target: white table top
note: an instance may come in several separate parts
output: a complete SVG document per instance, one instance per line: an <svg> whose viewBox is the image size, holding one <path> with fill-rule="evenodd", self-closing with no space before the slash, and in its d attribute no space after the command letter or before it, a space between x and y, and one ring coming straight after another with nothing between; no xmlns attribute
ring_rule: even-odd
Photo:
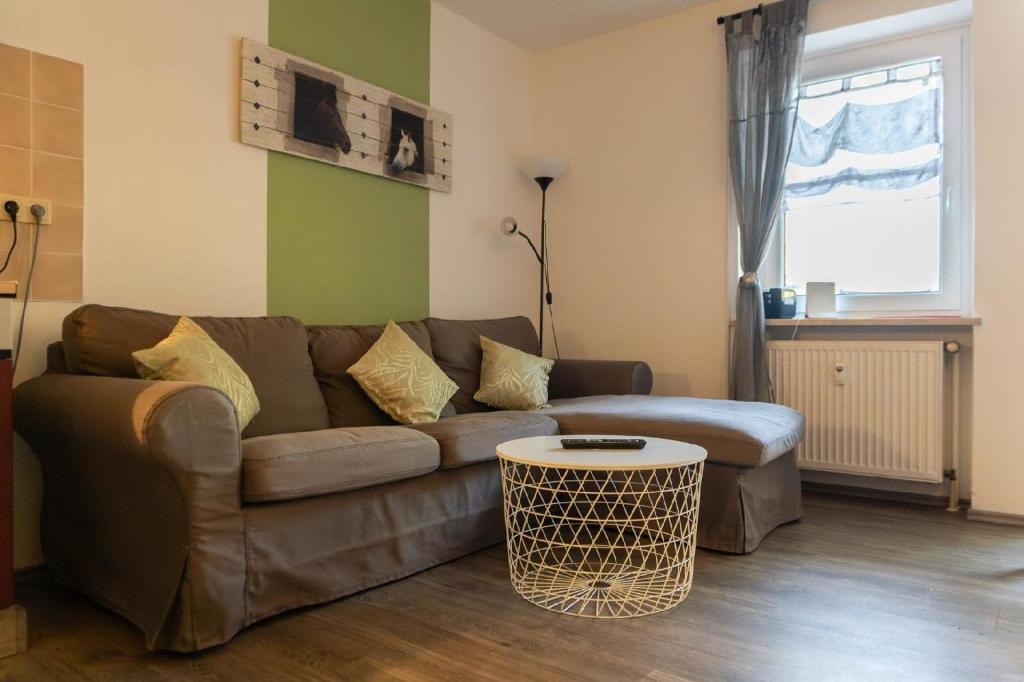
<svg viewBox="0 0 1024 682"><path fill-rule="evenodd" d="M645 436L575 435L567 436L530 437L505 442L496 446L499 458L529 465L573 469L616 470L639 470L675 467L689 465L705 460L707 453L704 448L689 443ZM646 447L641 450L569 450L562 448L561 438L613 438L638 437L646 441Z"/></svg>

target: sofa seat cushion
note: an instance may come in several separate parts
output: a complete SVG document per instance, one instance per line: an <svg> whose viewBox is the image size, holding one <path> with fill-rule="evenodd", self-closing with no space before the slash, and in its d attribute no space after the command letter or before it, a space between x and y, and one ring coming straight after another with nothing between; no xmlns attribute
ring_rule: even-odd
<svg viewBox="0 0 1024 682"><path fill-rule="evenodd" d="M242 441L242 498L247 503L285 500L358 489L427 474L437 469L440 461L438 443L432 438L416 431L399 427L361 427L332 429L257 437Z"/></svg>
<svg viewBox="0 0 1024 682"><path fill-rule="evenodd" d="M306 329L298 319L282 317L195 317L191 318L233 359L251 380L260 404L260 411L243 431L242 438L329 428L327 408L314 375ZM128 378L138 378L131 353L155 346L169 335L181 316L141 310L87 304L70 313L63 322L63 337L66 366L69 373Z"/></svg>
<svg viewBox="0 0 1024 682"><path fill-rule="evenodd" d="M497 411L484 413L467 414L443 419L434 423L412 425L406 428L427 434L440 444L441 469L450 469L496 458L496 445L506 441L525 437L554 435L558 433L557 423L540 412Z"/></svg>
<svg viewBox="0 0 1024 682"><path fill-rule="evenodd" d="M677 397L627 395L623 396L593 396L549 401L553 405L543 413L557 421L562 434L613 434L660 437L693 443L708 450L708 461L737 466L757 466L768 462L792 449L803 439L805 427L803 414L784 406L764 403Z"/></svg>

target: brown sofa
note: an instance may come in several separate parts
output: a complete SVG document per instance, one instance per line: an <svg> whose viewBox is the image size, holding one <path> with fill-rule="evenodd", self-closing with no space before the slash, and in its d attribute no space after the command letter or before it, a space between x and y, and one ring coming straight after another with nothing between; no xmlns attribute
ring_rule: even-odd
<svg viewBox="0 0 1024 682"><path fill-rule="evenodd" d="M19 386L15 398L15 427L40 457L44 475L43 545L49 569L58 582L83 592L130 620L144 632L147 648L191 651L223 643L248 624L288 609L330 600L402 577L504 540L495 445L508 439L561 433L615 433L660 436L698 443L709 450L700 513L699 542L703 547L749 553L772 528L801 516L799 479L792 450L803 434L803 417L783 406L651 396L651 369L642 362L557 360L550 379L551 408L534 412L494 411L471 399L479 384L480 334L535 354L539 349L534 329L527 318L477 321L423 320L401 325L460 387L439 423L410 427L396 425L369 400L345 372L377 339L382 327L304 326L293 318L195 318L250 376L261 402L261 413L239 434L232 404L219 391L192 384L135 379L130 352L156 344L170 332L176 316L87 304L65 318L62 343L50 347L48 372Z"/></svg>

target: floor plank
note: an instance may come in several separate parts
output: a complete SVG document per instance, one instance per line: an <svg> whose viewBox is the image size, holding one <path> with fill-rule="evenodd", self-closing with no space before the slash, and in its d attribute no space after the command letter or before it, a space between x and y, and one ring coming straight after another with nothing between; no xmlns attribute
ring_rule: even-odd
<svg viewBox="0 0 1024 682"><path fill-rule="evenodd" d="M278 616L244 631L228 644L198 655L152 654L143 651L141 636L122 619L36 574L20 582L18 600L29 612L30 651L0 662L0 678L7 680L264 680L583 679L680 681L711 680L1024 680L1024 528L976 523L938 509L811 494L805 498L805 519L774 531L755 554L740 557L709 552L698 553L694 588L686 602L668 612L631 620L601 621L558 615L528 604L511 590L503 547L496 547L351 598Z"/></svg>

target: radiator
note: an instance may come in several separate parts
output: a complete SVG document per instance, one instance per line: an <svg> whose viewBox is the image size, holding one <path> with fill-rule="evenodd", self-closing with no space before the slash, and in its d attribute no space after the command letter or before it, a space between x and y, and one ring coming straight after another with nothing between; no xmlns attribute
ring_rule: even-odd
<svg viewBox="0 0 1024 682"><path fill-rule="evenodd" d="M944 354L942 341L780 341L768 343L769 368L777 401L805 414L808 434L796 452L801 468L940 483L943 479L943 392Z"/></svg>

